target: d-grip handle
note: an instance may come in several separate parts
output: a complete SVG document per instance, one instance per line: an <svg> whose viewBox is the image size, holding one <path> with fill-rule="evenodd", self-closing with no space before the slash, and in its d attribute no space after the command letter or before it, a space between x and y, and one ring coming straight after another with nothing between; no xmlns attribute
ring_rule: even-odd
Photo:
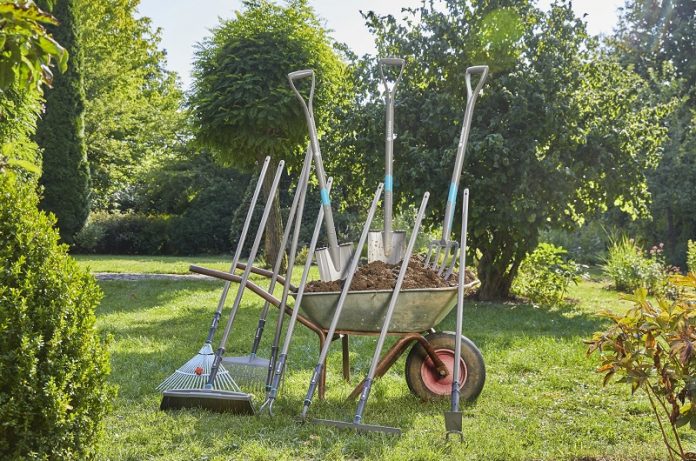
<svg viewBox="0 0 696 461"><path fill-rule="evenodd" d="M313 69L306 69L302 70L294 71L288 74L288 78L290 85L292 89L295 93L297 97L301 102L304 106L305 112L311 112L314 93L315 87L315 75ZM311 84L309 97L305 102L305 99L298 90L295 85L295 81L306 78L311 76Z"/></svg>
<svg viewBox="0 0 696 461"><path fill-rule="evenodd" d="M489 72L489 67L486 65L481 65L477 66L468 67L465 74L465 81L466 83L468 96L471 97L472 93L478 94L480 92ZM472 92L471 80L471 76L474 74L480 74L479 80L474 90Z"/></svg>
<svg viewBox="0 0 696 461"><path fill-rule="evenodd" d="M384 58L380 58L378 62L380 65L393 66L399 66L403 67L405 65L405 61L403 58L391 57L386 57Z"/></svg>

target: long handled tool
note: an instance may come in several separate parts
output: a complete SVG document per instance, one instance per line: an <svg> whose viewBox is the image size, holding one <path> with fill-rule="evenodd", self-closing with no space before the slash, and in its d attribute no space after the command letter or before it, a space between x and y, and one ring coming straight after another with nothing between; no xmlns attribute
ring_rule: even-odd
<svg viewBox="0 0 696 461"><path fill-rule="evenodd" d="M208 380L214 357L212 342L219 322L231 284L228 280L224 285L223 291L220 298L206 339L198 354L182 366L160 384L157 389L162 391L172 389L203 388ZM262 166L238 242L231 267L229 272L234 273L240 257L258 198L270 161L270 157L266 157ZM231 380L228 372L218 372L218 379L216 385L222 382Z"/></svg>
<svg viewBox="0 0 696 461"><path fill-rule="evenodd" d="M228 411L243 414L254 414L251 395L240 391L238 386L220 386L216 381L217 375L221 372L227 372L221 364L226 349L226 345L240 305L241 301L264 231L276 192L284 167L284 161L280 161L273 181L249 256L248 262L242 275L234 303L217 350L214 357L209 377L204 389L180 389L168 390L164 392L160 408L164 410L197 407L222 412Z"/></svg>
<svg viewBox="0 0 696 461"><path fill-rule="evenodd" d="M298 215L294 229L291 249L288 259L288 268L279 306L279 313L277 318L275 331L271 349L271 354L269 362L265 372L266 394L270 391L273 372L278 354L279 345L281 337L287 302L291 287L292 274L294 267L298 243L302 222L302 218L311 165L310 160L302 185L300 203L298 210ZM311 262L316 244L309 249L307 260ZM326 184L328 192L331 187L332 180L329 177ZM306 284L306 276L304 273L302 285Z"/></svg>
<svg viewBox="0 0 696 461"><path fill-rule="evenodd" d="M447 438L454 434L458 434L463 442L462 424L463 426L462 415L459 405L460 403L460 390L461 384L460 367L455 364L460 364L461 356L461 345L463 321L463 311L466 271L466 254L468 215L469 193L469 189L464 189L463 194L461 235L461 249L459 259L459 272L458 290L455 335L455 356L453 364L452 379L451 404L450 411L446 411L444 415Z"/></svg>
<svg viewBox="0 0 696 461"><path fill-rule="evenodd" d="M252 345L250 355L238 357L224 357L222 363L235 378L238 383L247 389L255 391L261 391L266 390L268 372L278 347L279 339L274 339L271 355L271 359L262 358L257 355L270 307L270 303L266 301L261 312ZM286 276L286 284L290 283L303 213L307 183L311 166L312 149L308 146L303 165L280 246L281 251L277 255L268 289L269 294L273 294L291 230L295 223L295 229L289 255L288 268ZM279 315L278 322L282 330L283 315ZM276 336L280 336L279 332Z"/></svg>
<svg viewBox="0 0 696 461"><path fill-rule="evenodd" d="M303 270L300 283L290 319L287 328L285 337L281 351L273 368L271 377L269 381L270 384L265 401L259 410L260 414L267 410L269 415L273 416L273 405L277 397L280 384L285 371L285 366L291 341L298 316L299 310L304 294L307 280L312 264L312 256L316 247L324 216L324 208L320 207L310 243L308 255ZM327 183L327 188L331 188L332 178L328 178Z"/></svg>
<svg viewBox="0 0 696 461"><path fill-rule="evenodd" d="M325 281L331 281L345 278L345 270L351 258L353 249L352 243L346 243L339 246L335 228L330 198L325 179L326 175L324 169L313 112L313 100L315 85L315 75L313 70L308 69L291 72L288 76L290 84L300 103L305 116L308 127L311 147L313 152L315 166L319 185L322 204L325 216L325 228L329 244L328 248L317 249L317 259L321 279ZM311 77L311 87L307 102L296 88L295 80Z"/></svg>
<svg viewBox="0 0 696 461"><path fill-rule="evenodd" d="M463 124L458 145L453 173L449 188L448 196L443 224L442 239L431 241L428 250L425 265L437 270L440 275L447 266L448 258L451 262L445 276L451 275L457 258L458 243L449 239L454 217L458 187L468 140L475 103L487 78L488 65L468 67L466 71L465 78L467 89L467 102ZM471 80L472 74L481 74L476 86L472 91ZM440 263L440 256L444 253L443 259Z"/></svg>
<svg viewBox="0 0 696 461"><path fill-rule="evenodd" d="M423 197L401 267L390 300L367 376L363 382L363 387L352 423L340 421L321 419L315 419L311 422L330 425L342 428L354 429L362 431L377 431L397 435L401 435L401 430L393 427L363 424L362 419L366 404L370 394L377 367L379 361L399 295L408 267L408 262L413 251L430 193L426 192Z"/></svg>
<svg viewBox="0 0 696 461"><path fill-rule="evenodd" d="M335 333L340 316L347 296L364 246L367 239L367 235L375 213L378 202L383 190L384 184L380 183L375 193L356 251L351 260L340 296L336 305L330 326L325 338L333 338ZM322 372L329 349L332 341L326 340L323 345L318 362L313 372L301 415L302 421L306 420L306 416ZM299 302L295 304L299 307Z"/></svg>
<svg viewBox="0 0 696 461"><path fill-rule="evenodd" d="M379 59L379 70L385 93L386 116L385 143L385 166L383 211L384 215L384 231L371 231L368 237L368 262L379 260L391 264L397 264L402 258L405 235L405 231L392 231L393 211L393 141L395 137L394 132L394 110L396 90L402 76L405 63L405 59L392 57ZM394 66L399 68L397 77L390 86L384 70L384 66Z"/></svg>

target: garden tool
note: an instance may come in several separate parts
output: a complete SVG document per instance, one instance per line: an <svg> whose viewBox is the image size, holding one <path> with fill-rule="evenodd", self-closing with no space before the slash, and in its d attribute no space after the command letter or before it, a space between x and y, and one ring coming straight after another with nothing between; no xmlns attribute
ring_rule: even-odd
<svg viewBox="0 0 696 461"><path fill-rule="evenodd" d="M273 405L277 397L280 384L285 370L285 366L292 336L293 335L302 299L305 291L307 279L311 268L314 251L316 247L324 216L324 208L320 207L309 247L308 256L305 263L302 274L300 284L298 288L292 313L288 325L282 349L271 371L271 375L268 381L269 385L266 400L260 408L258 413L262 414L267 408L269 415L273 416ZM333 178L328 178L327 183L327 188L330 189ZM276 332L279 335L278 329Z"/></svg>
<svg viewBox="0 0 696 461"><path fill-rule="evenodd" d="M369 397L379 361L399 295L408 267L408 262L413 251L430 194L426 192L423 197L402 263L388 306L371 363L367 376L363 381L363 388L357 406L357 410L352 422L339 421L322 419L315 419L311 422L335 426L340 428L353 429L361 431L374 431L397 435L401 435L401 430L393 427L363 424L362 419L366 404Z"/></svg>
<svg viewBox="0 0 696 461"><path fill-rule="evenodd" d="M375 213L378 202L383 190L384 184L380 183L375 193L357 248L350 262L345 281L335 308L329 329L325 337L329 339L323 345L318 362L313 372L301 415L302 421L306 420L306 416L323 369L330 345L334 336L341 313L352 282L353 277L357 268L363 248L367 239L367 235ZM299 307L299 302L295 304Z"/></svg>
<svg viewBox="0 0 696 461"><path fill-rule="evenodd" d="M458 248L458 242L449 239L454 217L458 187L463 165L464 157L468 140L475 102L485 82L488 72L488 66L475 66L467 68L465 76L467 91L467 101L463 123L456 155L452 178L450 183L443 224L442 239L430 241L424 266L430 266L433 270L437 269L440 275L447 266L447 262L450 257L451 262L445 276L449 277L454 269ZM471 79L472 74L481 74L476 86L472 92ZM443 256L442 262L440 262L441 253Z"/></svg>
<svg viewBox="0 0 696 461"><path fill-rule="evenodd" d="M291 86L301 104L308 126L311 148L313 152L315 166L320 190L321 202L324 209L324 222L329 244L328 248L321 248L316 251L320 277L324 281L332 281L345 278L345 270L352 256L353 250L352 242L339 245L336 233L329 193L325 181L326 175L324 169L313 112L313 100L315 85L315 75L313 70L307 69L289 73L288 78ZM311 86L307 102L295 86L295 81L311 76Z"/></svg>
<svg viewBox="0 0 696 461"><path fill-rule="evenodd" d="M383 202L384 224L383 231L371 231L368 236L368 262L379 260L389 264L396 264L401 261L405 239L405 231L392 231L393 199L393 141L395 137L394 132L394 109L396 89L401 79L405 63L402 58L383 58L379 60L379 69L382 82L384 86L386 111L384 198ZM384 66L399 66L398 76L390 87L384 71Z"/></svg>
<svg viewBox="0 0 696 461"><path fill-rule="evenodd" d="M463 426L462 414L459 407L460 399L461 376L459 364L461 359L461 344L463 321L463 309L465 289L466 267L466 254L469 190L465 188L463 194L461 236L461 249L459 259L459 274L456 317L455 336L455 355L453 363L452 378L451 405L450 410L444 413L446 433L446 439L455 434L459 435L461 441L463 441L462 424Z"/></svg>
<svg viewBox="0 0 696 461"><path fill-rule="evenodd" d="M234 302L218 348L215 354L208 379L203 389L172 389L164 392L160 408L164 410L197 407L220 412L228 411L241 414L254 414L251 395L241 391L237 385L229 386L222 385L215 380L220 373L229 374L221 364L231 330L257 253L276 192L284 167L284 161L280 161L278 165L255 238L249 255L248 262L243 272Z"/></svg>
<svg viewBox="0 0 696 461"><path fill-rule="evenodd" d="M250 390L257 391L265 390L269 369L272 360L257 357L257 353L263 333L266 321L270 308L270 303L266 301L261 312L249 356L223 358L222 364L235 378L237 383ZM285 286L290 283L298 242L304 207L307 183L311 167L312 148L308 146L307 150L288 218L274 266L268 290L269 294L273 294L293 224L295 224L295 229L289 255L288 266ZM281 313L278 317L278 323L281 330L284 316L282 314L284 306L281 306ZM273 358L278 347L279 337L273 344L271 358ZM280 336L279 332L276 336Z"/></svg>
<svg viewBox="0 0 696 461"><path fill-rule="evenodd" d="M230 287L231 282L227 281L224 285L205 343L194 357L182 366L160 384L157 389L162 391L170 389L190 389L203 388L208 380L214 357L212 342L218 326ZM234 273L238 264L258 198L270 161L270 157L266 157L262 166L238 242L229 273ZM225 370L218 373L218 380L215 384L227 383L222 387L235 387L228 381L232 381L228 372Z"/></svg>

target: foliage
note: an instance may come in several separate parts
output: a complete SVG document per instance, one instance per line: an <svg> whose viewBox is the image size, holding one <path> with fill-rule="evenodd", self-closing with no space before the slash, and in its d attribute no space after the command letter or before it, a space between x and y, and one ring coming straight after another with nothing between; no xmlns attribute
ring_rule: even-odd
<svg viewBox="0 0 696 461"><path fill-rule="evenodd" d="M652 98L659 101L674 100L678 106L667 122L669 129L668 138L662 147L663 152L658 169L648 174L649 190L653 198L651 209L652 221L645 223L644 235L646 239L665 242L667 258L673 264L683 265L685 261L686 241L696 233L696 152L694 148L696 137L696 120L694 110L696 106L696 66L693 57L696 52L696 4L690 0L634 0L626 4L622 11L616 35L610 42L615 54L624 64L634 67L636 71L650 81L653 92Z"/></svg>
<svg viewBox="0 0 696 461"><path fill-rule="evenodd" d="M416 201L426 189L433 193L429 218L431 225L441 220L466 98L464 71L470 65L489 64L492 72L476 105L462 183L471 188L471 247L480 255L478 271L481 282L480 299L505 298L523 258L537 245L540 228L570 227L610 207L619 206L634 214L645 213L648 196L645 184L645 170L656 164L659 146L666 130L660 125L669 108L662 104L647 104L650 88L641 78L598 49L596 42L587 36L585 24L576 18L567 2L555 2L547 13L524 1L472 1L448 0L435 7L425 2L422 7L404 12L404 20L368 13L367 22L375 37L380 55L404 56L408 62L397 98L395 156L395 191L401 204ZM376 126L383 110L373 62L359 61L354 68L360 78L358 102L341 130L346 134L334 149L341 158L333 172L337 183L351 180L353 194L360 198L379 178L380 128ZM517 19L503 22L514 25L498 31L488 17L502 12ZM492 50L486 56L478 50Z"/></svg>
<svg viewBox="0 0 696 461"><path fill-rule="evenodd" d="M75 250L90 253L115 254L161 254L165 252L169 242L168 229L169 218L164 215L147 215L131 213L126 214L102 212L96 212L91 215L86 225L75 239L76 246Z"/></svg>
<svg viewBox="0 0 696 461"><path fill-rule="evenodd" d="M46 94L45 112L37 127L36 142L43 150L43 171L40 182L44 189L41 208L55 214L61 237L64 242L71 243L75 234L83 227L89 213L90 202L89 173L84 136L84 93L82 83L82 57L80 47L80 29L75 17L75 0L63 0L57 4L53 12L61 25L48 27L57 40L70 52L71 58L66 72L55 76L52 90Z"/></svg>
<svg viewBox="0 0 696 461"><path fill-rule="evenodd" d="M550 243L567 249L569 257L579 263L591 265L595 265L603 262L606 258L606 254L608 239L607 233L600 220L593 220L571 230L567 229L545 229L540 232L539 240L542 242Z"/></svg>
<svg viewBox="0 0 696 461"><path fill-rule="evenodd" d="M515 294L525 297L534 303L546 306L555 306L563 304L568 288L571 283L577 284L581 277L581 267L572 260L567 259L567 251L563 248L547 243L540 243L536 249L524 259L520 266L519 272L513 283L512 290Z"/></svg>
<svg viewBox="0 0 696 461"><path fill-rule="evenodd" d="M316 77L316 89L313 103L317 127L327 124L331 106L339 105L346 76L343 63L331 46L329 35L306 0L292 0L281 6L266 0L243 2L243 8L234 19L223 21L198 48L194 64L194 83L189 100L197 142L214 153L222 162L244 171L256 170L265 156L270 155L275 162L283 158L291 170L299 171L307 136L307 127L304 115L288 83L287 73L301 69L314 69ZM265 253L272 262L281 249L277 247L282 231L279 202L274 200L265 240ZM264 197L268 198L275 168L271 167L263 185Z"/></svg>
<svg viewBox="0 0 696 461"><path fill-rule="evenodd" d="M589 343L588 355L598 351L601 358L601 364L596 371L603 374L605 386L614 376L620 377L616 382L630 384L632 393L641 390L647 394L671 460L676 456L680 459L693 459L693 454L685 453L677 428L688 424L692 429L696 429L696 357L694 353L696 305L695 301L696 277L692 273L689 277L675 276L674 283L688 291L682 291L680 297L673 301L659 299L654 303L647 299L648 291L644 288L637 289L633 295L625 297L635 305L624 314L605 312L600 314L613 322L606 331L596 331ZM665 421L670 425L671 437L665 427Z"/></svg>
<svg viewBox="0 0 696 461"><path fill-rule="evenodd" d="M687 261L687 267L689 272L696 273L696 241L689 240L688 244Z"/></svg>
<svg viewBox="0 0 696 461"><path fill-rule="evenodd" d="M649 293L665 295L669 293L672 287L669 283L669 275L679 270L666 264L664 254L664 244L654 245L646 255L640 245L625 235L613 241L608 251L608 255L603 268L606 275L612 279L615 289L624 292L632 292L641 287L646 288Z"/></svg>
<svg viewBox="0 0 696 461"><path fill-rule="evenodd" d="M138 17L137 9L140 0L112 0L106 1L76 0L76 13L81 23L84 58L83 73L86 99L85 110L85 133L92 180L92 209L125 211L133 204L133 195L145 176L188 136L183 121L186 114L180 110L182 96L175 74L166 70L166 54L160 48L160 33L147 17Z"/></svg>
<svg viewBox="0 0 696 461"><path fill-rule="evenodd" d="M85 459L94 457L96 443L113 394L105 380L109 371L109 359L104 345L96 333L94 310L102 296L93 278L80 269L66 253L66 247L59 245L57 232L52 227L54 220L37 209L38 198L34 190L34 184L20 181L15 175L0 174L0 284L0 417L0 456L4 459Z"/></svg>
<svg viewBox="0 0 696 461"><path fill-rule="evenodd" d="M0 4L0 63L0 93L12 88L32 89L41 93L44 84L51 85L53 78L52 66L54 61L58 64L59 71L64 72L67 66L68 53L46 30L45 25L57 25L56 18L43 11L31 0L22 0L18 1L2 0Z"/></svg>

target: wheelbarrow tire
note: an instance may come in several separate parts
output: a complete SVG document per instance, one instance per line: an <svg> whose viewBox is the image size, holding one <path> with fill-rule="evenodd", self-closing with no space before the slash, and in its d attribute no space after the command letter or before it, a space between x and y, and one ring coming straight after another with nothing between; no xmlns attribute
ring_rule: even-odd
<svg viewBox="0 0 696 461"><path fill-rule="evenodd" d="M410 351L406 360L405 375L408 386L411 392L425 401L443 399L451 395L451 374L443 379L439 378L425 349L420 343L416 342ZM482 391L486 376L484 360L480 351L471 340L462 335L461 348L461 369L465 377L461 389L461 399L465 401L474 401ZM425 335L426 339L449 368L451 373L454 359L455 343L455 332L438 332Z"/></svg>

